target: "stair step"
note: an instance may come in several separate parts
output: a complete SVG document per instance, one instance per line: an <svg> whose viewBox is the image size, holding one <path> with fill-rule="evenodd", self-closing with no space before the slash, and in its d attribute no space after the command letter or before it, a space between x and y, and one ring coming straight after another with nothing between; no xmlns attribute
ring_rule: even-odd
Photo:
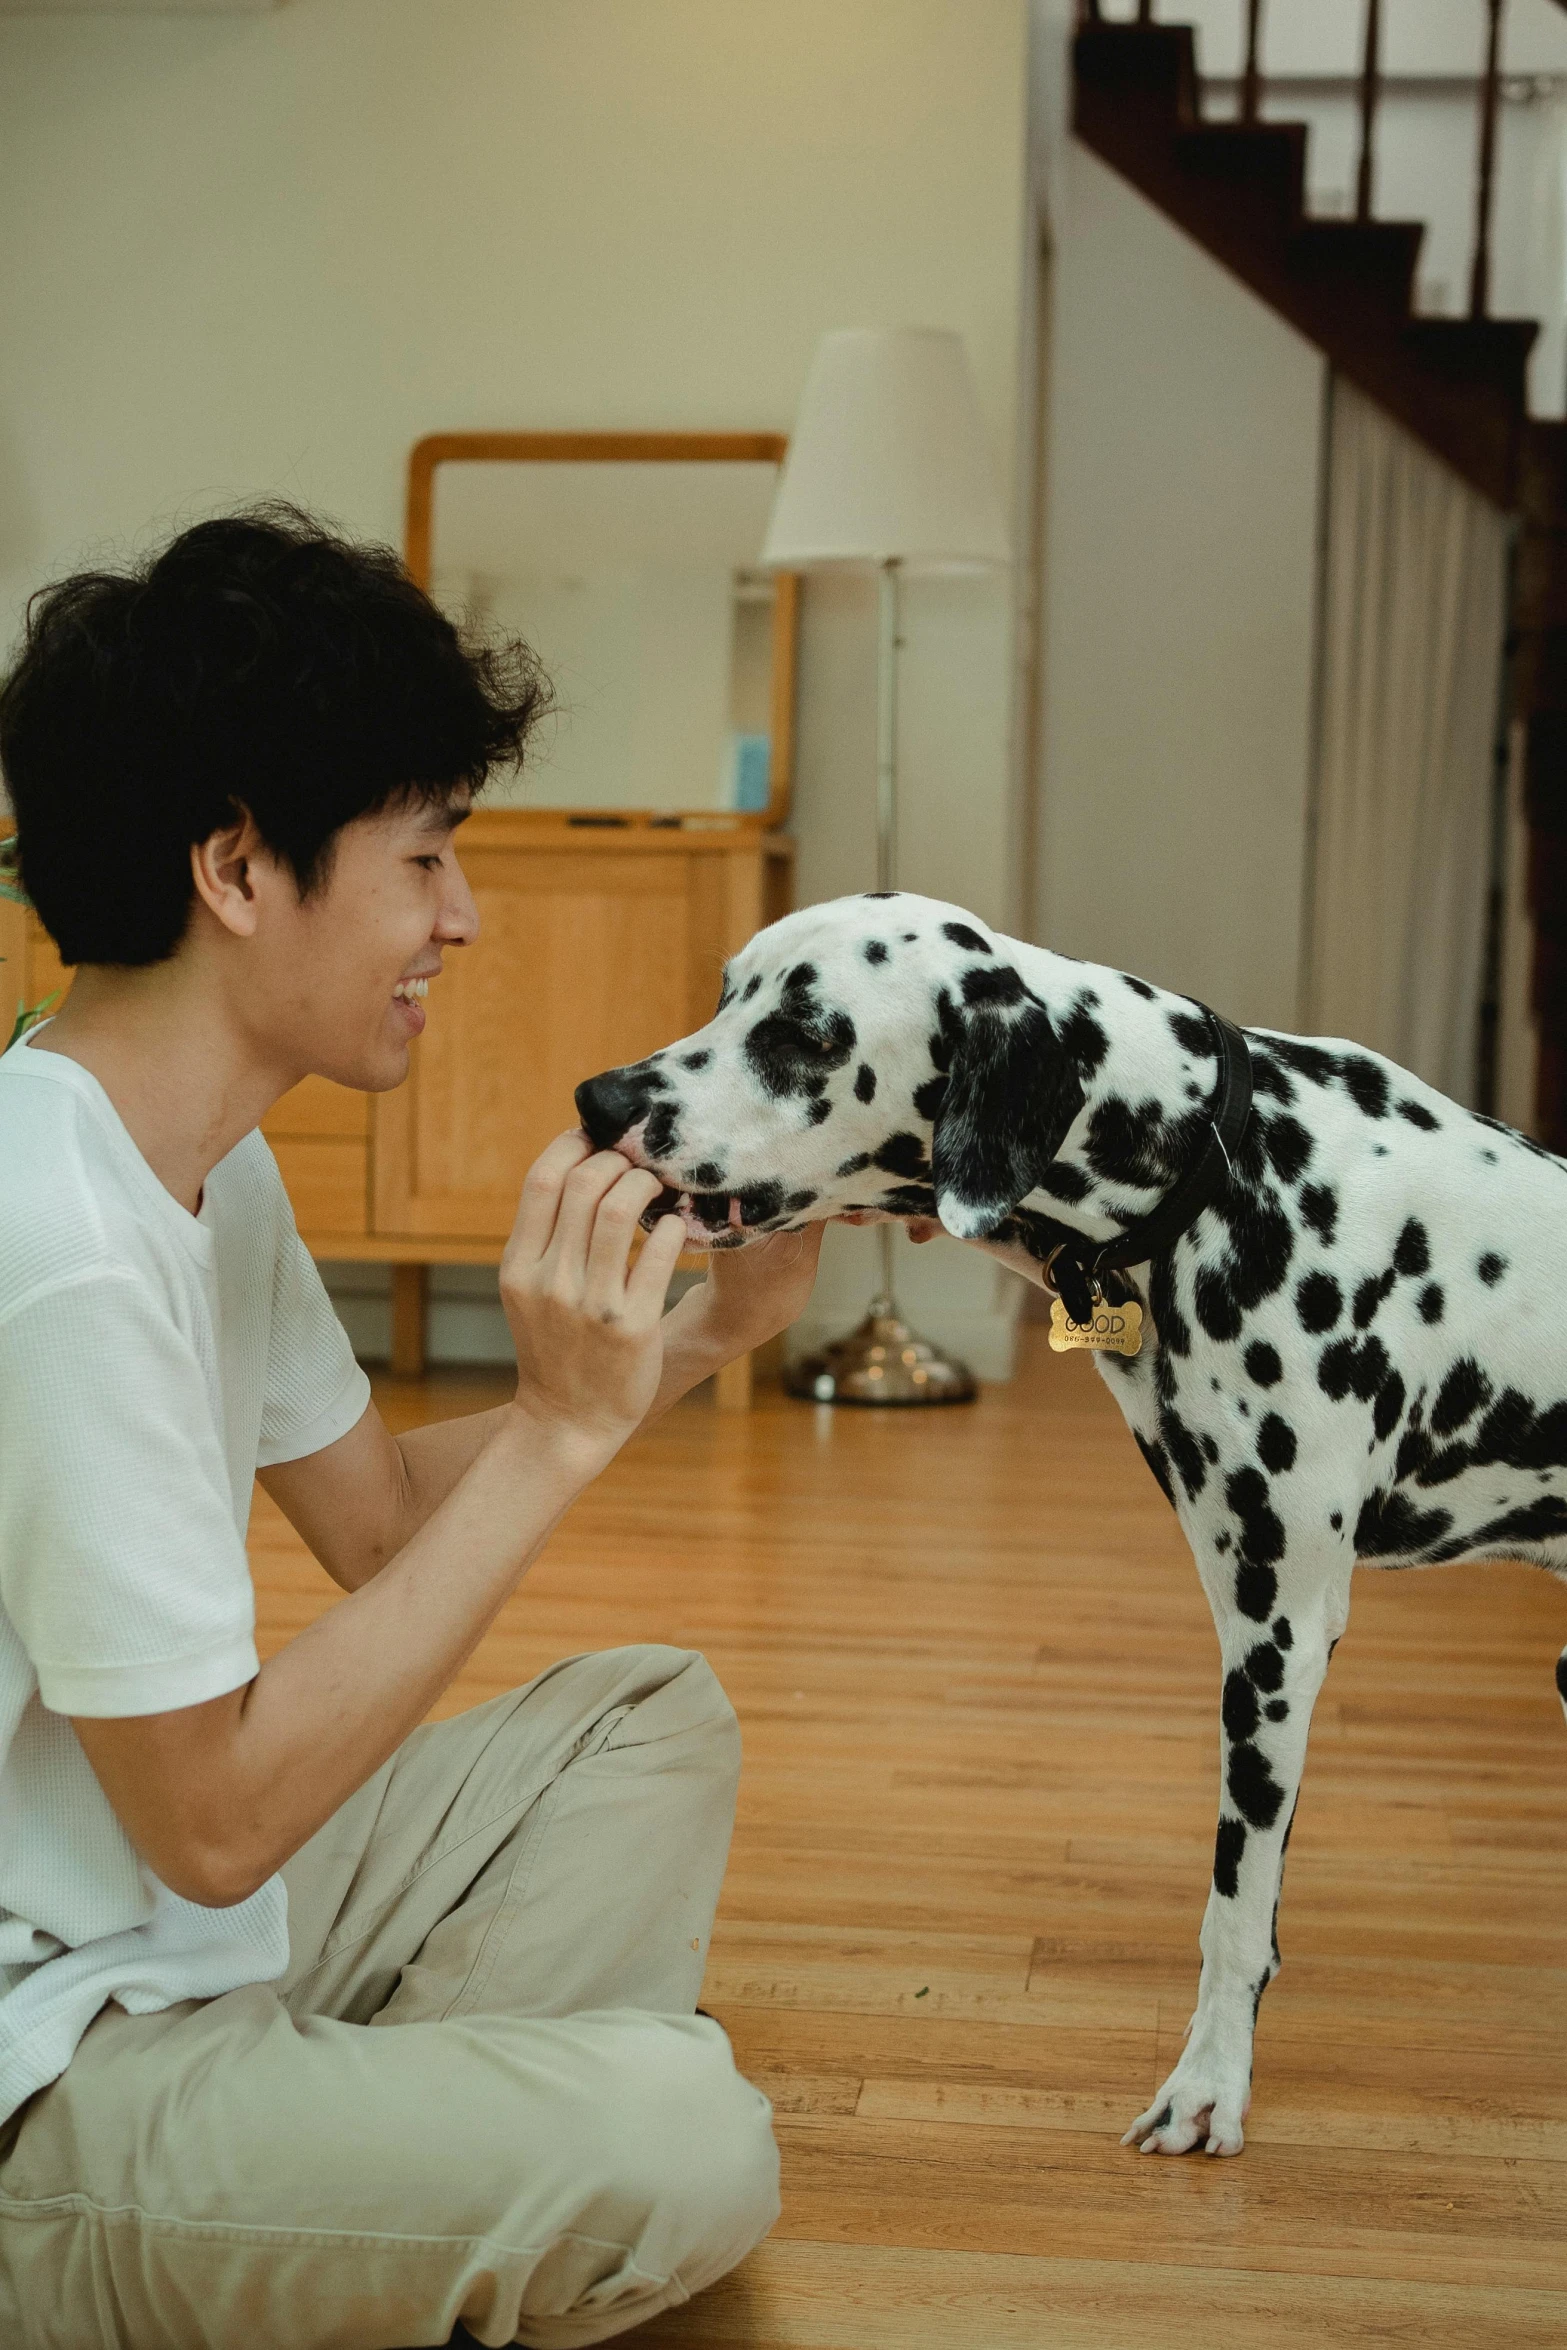
<svg viewBox="0 0 1567 2350"><path fill-rule="evenodd" d="M1307 218L1298 233L1291 252L1291 265L1302 280L1350 299L1356 295L1378 301L1392 313L1410 316L1416 267L1426 231L1422 223Z"/></svg>
<svg viewBox="0 0 1567 2350"><path fill-rule="evenodd" d="M1089 88L1119 97L1131 92L1166 99L1172 111L1196 120L1200 107L1194 29L1188 25L1098 23L1084 26L1075 35L1073 53L1077 89Z"/></svg>
<svg viewBox="0 0 1567 2350"><path fill-rule="evenodd" d="M1410 320L1404 336L1428 368L1456 387L1492 387L1517 402L1521 415L1525 400L1528 355L1539 331L1536 320L1452 317L1421 317Z"/></svg>

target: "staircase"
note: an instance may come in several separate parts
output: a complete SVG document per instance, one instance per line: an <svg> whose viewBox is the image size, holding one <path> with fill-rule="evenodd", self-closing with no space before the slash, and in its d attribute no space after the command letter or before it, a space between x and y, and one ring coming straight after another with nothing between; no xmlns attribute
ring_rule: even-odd
<svg viewBox="0 0 1567 2350"><path fill-rule="evenodd" d="M1362 112L1366 131L1360 218L1321 220L1306 212L1306 126L1257 118L1256 9L1240 120L1204 121L1194 34L1190 26L1152 22L1147 0L1137 22L1101 22L1091 3L1076 34L1074 131L1080 140L1320 349L1335 368L1493 503L1519 518L1519 538L1510 637L1512 710L1522 727L1530 837L1529 900L1534 932L1532 1002L1540 1040L1535 1130L1551 1149L1567 1154L1567 424L1529 419L1525 371L1536 324L1484 315L1490 175L1498 90L1495 33L1499 10L1491 0L1492 52L1487 87L1474 301L1468 317L1421 317L1413 307L1422 225L1370 218L1370 133L1376 101L1376 6L1372 0Z"/></svg>

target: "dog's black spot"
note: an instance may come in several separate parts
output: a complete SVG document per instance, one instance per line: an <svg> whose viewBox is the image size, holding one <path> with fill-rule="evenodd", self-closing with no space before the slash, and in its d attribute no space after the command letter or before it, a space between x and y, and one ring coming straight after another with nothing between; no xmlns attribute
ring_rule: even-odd
<svg viewBox="0 0 1567 2350"><path fill-rule="evenodd" d="M754 974L747 982L743 992L741 1000L748 1001L754 998L762 984L761 974Z"/></svg>
<svg viewBox="0 0 1567 2350"><path fill-rule="evenodd" d="M1479 1155L1483 1162L1494 1166L1499 1164L1498 1154L1492 1149L1487 1147L1480 1150Z"/></svg>
<svg viewBox="0 0 1567 2350"><path fill-rule="evenodd" d="M1342 1310L1343 1298L1338 1282L1329 1274L1318 1270L1305 1277L1297 1287L1295 1303L1298 1318L1304 1330L1314 1335L1324 1333L1336 1324Z"/></svg>
<svg viewBox="0 0 1567 2350"><path fill-rule="evenodd" d="M1356 1055L1346 1055L1341 1058L1338 1072L1356 1105L1366 1117L1380 1119L1388 1114L1389 1088L1386 1072L1376 1063Z"/></svg>
<svg viewBox="0 0 1567 2350"><path fill-rule="evenodd" d="M1269 1051L1279 1061L1299 1075L1320 1086L1326 1087L1338 1073L1339 1065L1337 1057L1319 1047L1295 1038L1274 1036L1269 1039Z"/></svg>
<svg viewBox="0 0 1567 2350"><path fill-rule="evenodd" d="M1493 1252L1486 1252L1478 1261L1476 1269L1482 1282L1488 1286L1494 1286L1501 1278L1507 1267L1507 1259Z"/></svg>
<svg viewBox="0 0 1567 2350"><path fill-rule="evenodd" d="M1167 1358L1184 1357L1189 1354L1191 1339L1189 1327L1177 1303L1172 1258L1168 1252L1154 1261L1150 1287L1150 1306L1160 1341L1159 1363L1166 1363Z"/></svg>
<svg viewBox="0 0 1567 2350"><path fill-rule="evenodd" d="M1425 1227L1417 1218L1410 1217L1403 1225L1394 1251L1393 1267L1397 1274L1407 1277L1415 1277L1428 1272L1430 1264L1429 1236Z"/></svg>
<svg viewBox="0 0 1567 2350"><path fill-rule="evenodd" d="M1439 1508L1421 1510L1405 1495L1396 1491L1378 1491L1369 1496L1359 1512L1354 1535L1355 1555L1365 1558L1418 1553L1432 1543L1439 1541L1452 1526L1451 1513Z"/></svg>
<svg viewBox="0 0 1567 2350"><path fill-rule="evenodd" d="M1463 1357L1450 1368L1439 1389L1430 1416L1430 1426L1434 1435L1444 1437L1452 1433L1490 1400L1493 1393L1492 1383L1472 1357Z"/></svg>
<svg viewBox="0 0 1567 2350"><path fill-rule="evenodd" d="M1278 1723L1287 1720L1290 1708L1287 1702L1281 1699L1274 1699L1268 1703L1264 1710L1267 1719L1271 1722Z"/></svg>
<svg viewBox="0 0 1567 2350"><path fill-rule="evenodd" d="M1214 1888L1222 1897L1234 1899L1238 1890L1239 1869L1246 1843L1246 1828L1240 1820L1222 1816L1218 1824L1213 1875Z"/></svg>
<svg viewBox="0 0 1567 2350"><path fill-rule="evenodd" d="M925 1144L921 1137L910 1132L898 1132L886 1139L872 1156L871 1163L882 1171L910 1180L930 1171Z"/></svg>
<svg viewBox="0 0 1567 2350"><path fill-rule="evenodd" d="M1181 1047L1195 1057L1216 1058L1217 1048L1210 1022L1200 1014L1182 1010L1170 1012L1167 1016L1171 1030Z"/></svg>
<svg viewBox="0 0 1567 2350"><path fill-rule="evenodd" d="M1216 1465L1219 1458L1219 1449L1216 1441L1211 1434L1204 1432L1200 1439L1205 1458L1210 1465Z"/></svg>
<svg viewBox="0 0 1567 2350"><path fill-rule="evenodd" d="M868 1104L874 1099L877 1088L877 1076L875 1071L869 1064L861 1063L857 1071L854 1086L854 1092L857 1099L863 1103Z"/></svg>
<svg viewBox="0 0 1567 2350"><path fill-rule="evenodd" d="M1207 1470L1199 1443L1173 1408L1167 1406L1160 1415L1160 1434L1165 1450L1177 1473L1189 1499L1195 1500L1205 1486Z"/></svg>
<svg viewBox="0 0 1567 2350"><path fill-rule="evenodd" d="M724 1182L724 1169L720 1163L708 1160L698 1163L690 1172L689 1181L693 1187L700 1187L707 1190L716 1190Z"/></svg>
<svg viewBox="0 0 1567 2350"><path fill-rule="evenodd" d="M884 942L875 939L864 942L861 951L867 964L878 965L887 960L889 950Z"/></svg>
<svg viewBox="0 0 1567 2350"><path fill-rule="evenodd" d="M1563 1703L1567 1707L1567 1650L1558 1659L1555 1672L1557 1691Z"/></svg>
<svg viewBox="0 0 1567 2350"><path fill-rule="evenodd" d="M1401 1376L1394 1370L1377 1392L1373 1410L1373 1426L1376 1439L1383 1442L1397 1424L1404 1407L1406 1390Z"/></svg>
<svg viewBox="0 0 1567 2350"><path fill-rule="evenodd" d="M1231 1799L1248 1824L1262 1831L1273 1826L1283 1805L1284 1791L1273 1778L1268 1759L1254 1743L1245 1742L1231 1748L1225 1780Z"/></svg>
<svg viewBox="0 0 1567 2350"><path fill-rule="evenodd" d="M1286 1542L1284 1526L1270 1505L1268 1481L1257 1469L1245 1465L1230 1474L1225 1490L1227 1504L1241 1522L1241 1555L1256 1565L1273 1566L1285 1555Z"/></svg>
<svg viewBox="0 0 1567 2350"><path fill-rule="evenodd" d="M1427 1324L1434 1325L1442 1321L1445 1304L1445 1295L1440 1285L1433 1283L1427 1285L1421 1292L1417 1302L1421 1317Z"/></svg>
<svg viewBox="0 0 1567 2350"><path fill-rule="evenodd" d="M1279 1646L1273 1641L1263 1641L1253 1646L1244 1661L1244 1671L1256 1688L1267 1694L1275 1693L1283 1687L1284 1667Z"/></svg>
<svg viewBox="0 0 1567 2350"><path fill-rule="evenodd" d="M1059 1042L1082 1076L1091 1076L1101 1063L1108 1049L1108 1038L1104 1028L1089 1014L1086 997L1079 996L1057 1029Z"/></svg>
<svg viewBox="0 0 1567 2350"><path fill-rule="evenodd" d="M1193 1302L1198 1321L1207 1335L1218 1341L1231 1341L1239 1335L1242 1325L1242 1311L1222 1270L1204 1267L1196 1277Z"/></svg>
<svg viewBox="0 0 1567 2350"><path fill-rule="evenodd" d="M648 1116L643 1133L643 1149L651 1161L665 1160L672 1155L676 1146L679 1110L677 1105L665 1101L655 1105Z"/></svg>
<svg viewBox="0 0 1567 2350"><path fill-rule="evenodd" d="M1035 1188L1050 1197L1068 1203L1074 1203L1086 1198L1093 1188L1092 1180L1082 1169L1068 1161L1058 1161L1049 1166L1041 1175Z"/></svg>
<svg viewBox="0 0 1567 2350"><path fill-rule="evenodd" d="M1266 1341L1258 1340L1248 1345L1244 1358L1245 1368L1250 1378L1259 1386L1267 1388L1277 1384L1282 1377L1282 1362L1277 1350Z"/></svg>
<svg viewBox="0 0 1567 2350"><path fill-rule="evenodd" d="M1342 1513L1338 1511L1330 1513L1329 1523L1331 1528L1336 1531L1341 1531L1343 1522Z"/></svg>
<svg viewBox="0 0 1567 2350"><path fill-rule="evenodd" d="M1270 1629L1273 1640L1280 1649L1289 1650L1293 1645L1292 1627L1288 1618L1282 1615L1275 1619Z"/></svg>
<svg viewBox="0 0 1567 2350"><path fill-rule="evenodd" d="M735 999L735 992L726 979L722 984L715 1012L715 1017L723 1012Z"/></svg>
<svg viewBox="0 0 1567 2350"><path fill-rule="evenodd" d="M1408 1100L1401 1100L1397 1105L1398 1114L1418 1129L1429 1131L1439 1130L1440 1122L1424 1105Z"/></svg>
<svg viewBox="0 0 1567 2350"><path fill-rule="evenodd" d="M934 1190L930 1185L904 1184L888 1189L877 1204L882 1211L905 1217L935 1218L937 1210Z"/></svg>
<svg viewBox="0 0 1567 2350"><path fill-rule="evenodd" d="M1369 1327L1381 1305L1391 1293L1396 1281L1396 1274L1390 1268L1380 1276L1369 1276L1358 1285L1354 1297L1352 1319L1356 1328L1362 1330Z"/></svg>
<svg viewBox="0 0 1567 2350"><path fill-rule="evenodd" d="M949 1087L949 1078L938 1073L927 1080L914 1091L913 1105L920 1118L933 1122L938 1115Z"/></svg>
<svg viewBox="0 0 1567 2350"><path fill-rule="evenodd" d="M1163 1446L1156 1441L1150 1442L1139 1433L1134 1432L1136 1441L1144 1459L1166 1498L1173 1506L1175 1501L1168 1458Z"/></svg>
<svg viewBox="0 0 1567 2350"><path fill-rule="evenodd" d="M1369 1402L1379 1390L1391 1367L1388 1355L1380 1340L1373 1336L1360 1342L1348 1339L1337 1340L1324 1350L1318 1364L1318 1382L1323 1391L1334 1401L1343 1400L1351 1391L1363 1402Z"/></svg>
<svg viewBox="0 0 1567 2350"><path fill-rule="evenodd" d="M1307 1129L1293 1116L1277 1115L1266 1122L1264 1142L1268 1156L1282 1181L1293 1183L1303 1171L1312 1155L1313 1141Z"/></svg>
<svg viewBox="0 0 1567 2350"><path fill-rule="evenodd" d="M785 1205L782 1185L775 1181L766 1181L740 1188L735 1195L739 1203L742 1224L752 1226L761 1224L778 1215Z"/></svg>
<svg viewBox="0 0 1567 2350"><path fill-rule="evenodd" d="M972 966L963 976L961 990L964 1003L970 1007L983 1006L995 1008L1014 1004L1021 1000L1027 991L1020 974L1009 965Z"/></svg>
<svg viewBox="0 0 1567 2350"><path fill-rule="evenodd" d="M968 952L989 955L993 953L990 944L971 927L960 922L946 922L941 925L941 934L957 946Z"/></svg>
<svg viewBox="0 0 1567 2350"><path fill-rule="evenodd" d="M1254 1038L1248 1041L1254 1094L1270 1097L1287 1106L1296 1099L1296 1089L1292 1081L1269 1051Z"/></svg>
<svg viewBox="0 0 1567 2350"><path fill-rule="evenodd" d="M817 1192L811 1189L803 1189L789 1194L784 1204L787 1211L792 1214L801 1212L815 1203L818 1196Z"/></svg>
<svg viewBox="0 0 1567 2350"><path fill-rule="evenodd" d="M845 1179L866 1169L872 1163L870 1154L862 1152L845 1159L834 1171L835 1179Z"/></svg>
<svg viewBox="0 0 1567 2350"><path fill-rule="evenodd" d="M728 1225L729 1197L728 1192L697 1192L692 1195L691 1203L693 1211L704 1224L714 1230L722 1230Z"/></svg>
<svg viewBox="0 0 1567 2350"><path fill-rule="evenodd" d="M1145 1000L1153 1000L1156 991L1147 983L1133 975L1122 974L1123 984L1132 992Z"/></svg>
<svg viewBox="0 0 1567 2350"><path fill-rule="evenodd" d="M833 1105L829 1099L821 1098L812 1101L809 1111L809 1123L813 1125L823 1124L832 1113Z"/></svg>
<svg viewBox="0 0 1567 2350"><path fill-rule="evenodd" d="M1300 1196L1300 1209L1304 1220L1318 1235L1325 1245L1331 1246L1334 1238L1338 1208L1337 1194L1331 1186L1323 1184L1305 1186Z"/></svg>
<svg viewBox="0 0 1567 2350"><path fill-rule="evenodd" d="M1258 1429L1257 1449L1264 1466L1273 1474L1285 1473L1293 1467L1297 1451L1297 1440L1293 1428L1277 1413L1269 1412Z"/></svg>
<svg viewBox="0 0 1567 2350"><path fill-rule="evenodd" d="M1462 1534L1430 1553L1433 1563L1457 1558L1476 1550L1498 1544L1524 1544L1546 1541L1567 1534L1567 1500L1558 1495L1548 1495L1506 1512Z"/></svg>
<svg viewBox="0 0 1567 2350"><path fill-rule="evenodd" d="M943 988L936 994L935 1005L938 1027L928 1040L928 1050L933 1066L940 1072L949 1072L954 1054L964 1034L963 1021L947 991Z"/></svg>
<svg viewBox="0 0 1567 2350"><path fill-rule="evenodd" d="M1221 1716L1226 1733L1233 1740L1240 1741L1252 1737L1260 1723L1260 1709L1256 1692L1243 1670L1233 1670L1225 1677L1221 1702Z"/></svg>
<svg viewBox="0 0 1567 2350"><path fill-rule="evenodd" d="M700 1049L681 1057L680 1066L688 1070L695 1071L706 1067L712 1058L711 1052L706 1049Z"/></svg>
<svg viewBox="0 0 1567 2350"><path fill-rule="evenodd" d="M744 1045L746 1060L768 1094L777 1099L815 1094L830 1072L843 1067L852 1056L856 1041L855 1024L846 1012L824 1006L815 992L816 967L807 962L795 966L786 978L778 1007L762 1016L747 1033Z"/></svg>

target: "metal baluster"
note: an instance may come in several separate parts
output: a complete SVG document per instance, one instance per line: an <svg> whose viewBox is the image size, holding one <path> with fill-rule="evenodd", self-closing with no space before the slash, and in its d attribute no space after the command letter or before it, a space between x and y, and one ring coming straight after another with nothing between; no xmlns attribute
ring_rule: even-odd
<svg viewBox="0 0 1567 2350"><path fill-rule="evenodd" d="M1367 0L1363 63L1360 86L1361 143L1357 181L1356 219L1367 222L1372 218L1375 117L1380 87L1380 0Z"/></svg>
<svg viewBox="0 0 1567 2350"><path fill-rule="evenodd" d="M1485 78L1482 86L1479 158L1476 194L1475 239L1471 271L1469 314L1473 319L1487 316L1489 299L1490 249L1496 136L1500 91L1500 31L1503 0L1487 0L1489 18Z"/></svg>
<svg viewBox="0 0 1567 2350"><path fill-rule="evenodd" d="M1261 82L1259 62L1259 43L1262 0L1247 0L1247 31L1245 64L1242 85L1240 114L1242 121L1249 123L1257 121L1260 112Z"/></svg>

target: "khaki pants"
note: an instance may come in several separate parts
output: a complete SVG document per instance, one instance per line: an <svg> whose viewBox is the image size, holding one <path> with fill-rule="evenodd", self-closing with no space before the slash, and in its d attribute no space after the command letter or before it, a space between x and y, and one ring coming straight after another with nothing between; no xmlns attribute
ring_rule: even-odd
<svg viewBox="0 0 1567 2350"><path fill-rule="evenodd" d="M137 2018L110 2004L87 2031L68 2070L0 2130L0 2342L9 2350L378 2350L445 2343L458 2319L485 2345L596 2343L689 2296L739 2261L777 2218L777 2161L766 2100L737 2075L722 2031L694 2013L731 1829L740 1744L732 1709L700 1656L649 1646L576 1658L489 1705L418 1732L289 1864L291 1963L283 1981Z"/></svg>

